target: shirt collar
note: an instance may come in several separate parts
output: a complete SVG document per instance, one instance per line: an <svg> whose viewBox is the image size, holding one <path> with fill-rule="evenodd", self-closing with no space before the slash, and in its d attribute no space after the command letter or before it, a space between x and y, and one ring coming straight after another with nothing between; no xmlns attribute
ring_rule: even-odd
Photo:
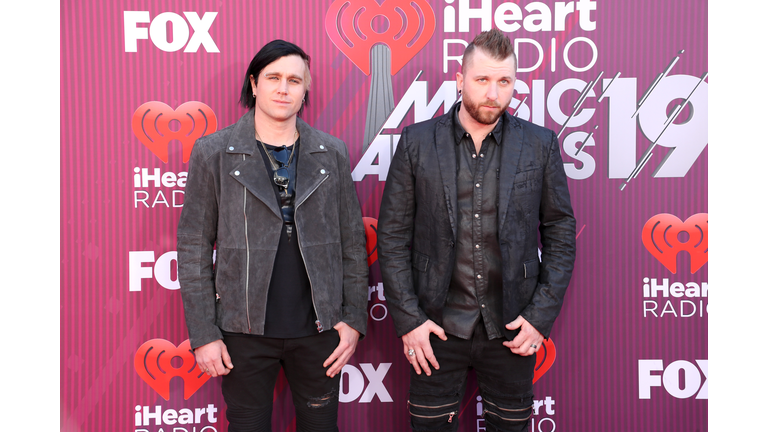
<svg viewBox="0 0 768 432"><path fill-rule="evenodd" d="M469 137L467 132L460 123L458 114L462 104L459 102L454 105L452 109L452 117L454 128L455 145L459 145L466 134ZM502 143L502 135L504 124L506 121L506 116L502 115L491 132L490 135L493 135L496 144L499 145Z"/></svg>

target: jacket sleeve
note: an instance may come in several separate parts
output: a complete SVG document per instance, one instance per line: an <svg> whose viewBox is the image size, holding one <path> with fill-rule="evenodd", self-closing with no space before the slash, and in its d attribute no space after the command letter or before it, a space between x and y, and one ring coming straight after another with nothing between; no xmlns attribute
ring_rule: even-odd
<svg viewBox="0 0 768 432"><path fill-rule="evenodd" d="M521 315L543 335L548 338L555 320L561 309L566 291L569 284L574 266L575 256L575 220L558 141L554 132L549 131L550 137L543 175L542 195L539 211L539 226L541 245L541 259L538 283L532 299Z"/></svg>
<svg viewBox="0 0 768 432"><path fill-rule="evenodd" d="M412 243L416 206L415 187L415 179L412 162L408 150L408 128L404 128L390 166L381 202L378 226L378 253L385 294L389 310L393 319L397 335L402 336L424 323L428 319L424 311L419 308L419 301L414 288L410 248Z"/></svg>
<svg viewBox="0 0 768 432"><path fill-rule="evenodd" d="M350 158L346 147L342 142L343 156L339 162L340 179L339 192L339 230L341 238L342 252L343 285L342 298L342 321L358 331L362 338L365 334L367 329L367 301L369 268L367 263L366 236L362 218L362 214L350 168Z"/></svg>
<svg viewBox="0 0 768 432"><path fill-rule="evenodd" d="M198 143L193 148L189 164L189 171L185 193L185 199L177 231L178 275L190 342L193 349L222 338L221 330L216 326L214 273L213 252L216 237L218 218L218 210L215 177L208 167L202 150L203 146Z"/></svg>

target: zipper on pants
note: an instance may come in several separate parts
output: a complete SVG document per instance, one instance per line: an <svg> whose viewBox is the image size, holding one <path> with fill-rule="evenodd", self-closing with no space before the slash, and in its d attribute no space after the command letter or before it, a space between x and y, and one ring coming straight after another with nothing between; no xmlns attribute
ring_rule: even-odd
<svg viewBox="0 0 768 432"><path fill-rule="evenodd" d="M415 414L411 411L410 406L426 409L434 410L451 406L457 403L451 403L438 406L430 406L415 404L407 400L408 410L410 415L415 417L422 418L431 419L443 417L448 416L447 422L452 423L453 418L457 413L456 411L452 411L445 413L434 415L429 415Z"/></svg>

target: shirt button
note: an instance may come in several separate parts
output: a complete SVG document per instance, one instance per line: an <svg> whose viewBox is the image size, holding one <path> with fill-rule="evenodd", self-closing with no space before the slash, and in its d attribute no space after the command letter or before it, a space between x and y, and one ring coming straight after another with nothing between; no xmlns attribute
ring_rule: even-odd
<svg viewBox="0 0 768 432"><path fill-rule="evenodd" d="M321 150L325 149L324 145L320 145L319 147Z"/></svg>
<svg viewBox="0 0 768 432"><path fill-rule="evenodd" d="M239 176L240 174L240 172L239 171L235 171L234 174L235 176Z"/></svg>
<svg viewBox="0 0 768 432"><path fill-rule="evenodd" d="M479 218L479 214L475 214L474 216L475 218Z"/></svg>
<svg viewBox="0 0 768 432"><path fill-rule="evenodd" d="M483 304L482 303L481 308L485 308L486 306L487 305Z"/></svg>
<svg viewBox="0 0 768 432"><path fill-rule="evenodd" d="M476 158L476 155L474 154L472 154L472 158Z"/></svg>
<svg viewBox="0 0 768 432"><path fill-rule="evenodd" d="M480 154L480 157L483 158L484 156L484 154Z"/></svg>
<svg viewBox="0 0 768 432"><path fill-rule="evenodd" d="M478 183L475 185L478 189L480 187L480 183Z"/></svg>
<svg viewBox="0 0 768 432"><path fill-rule="evenodd" d="M233 151L234 149L233 145L232 147L231 145L229 148L230 151Z"/></svg>
<svg viewBox="0 0 768 432"><path fill-rule="evenodd" d="M478 244L476 244L475 247L476 249L480 249L480 245Z"/></svg>
<svg viewBox="0 0 768 432"><path fill-rule="evenodd" d="M482 275L478 274L477 277L477 279L482 279Z"/></svg>
<svg viewBox="0 0 768 432"><path fill-rule="evenodd" d="M321 169L320 172L322 174L326 174L326 170L325 169Z"/></svg>

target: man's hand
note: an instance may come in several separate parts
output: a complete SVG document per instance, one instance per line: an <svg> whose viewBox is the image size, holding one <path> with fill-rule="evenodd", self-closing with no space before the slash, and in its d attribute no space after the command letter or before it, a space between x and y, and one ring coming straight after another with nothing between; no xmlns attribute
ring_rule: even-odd
<svg viewBox="0 0 768 432"><path fill-rule="evenodd" d="M345 323L341 321L333 327L338 331L340 339L339 345L323 363L323 367L331 366L326 372L327 376L332 378L341 371L343 367L348 361L355 351L357 343L359 339L359 332Z"/></svg>
<svg viewBox="0 0 768 432"><path fill-rule="evenodd" d="M431 376L430 363L435 369L439 369L439 364L433 352L429 339L430 333L434 333L442 340L447 340L444 330L432 321L428 320L421 325L410 332L402 336L404 348L404 352L408 360L412 365L417 374L421 374L423 368L427 376ZM413 355L409 355L409 350L413 350Z"/></svg>
<svg viewBox="0 0 768 432"><path fill-rule="evenodd" d="M199 347L194 350L195 357L198 365L202 371L213 377L223 375L227 375L234 366L232 363L226 347L222 340L217 340Z"/></svg>
<svg viewBox="0 0 768 432"><path fill-rule="evenodd" d="M544 339L543 335L537 330L526 320L522 316L518 316L515 320L507 324L506 327L509 330L514 330L520 328L518 335L511 341L503 342L503 345L509 348L514 353L523 356L528 356L534 354L540 349Z"/></svg>

